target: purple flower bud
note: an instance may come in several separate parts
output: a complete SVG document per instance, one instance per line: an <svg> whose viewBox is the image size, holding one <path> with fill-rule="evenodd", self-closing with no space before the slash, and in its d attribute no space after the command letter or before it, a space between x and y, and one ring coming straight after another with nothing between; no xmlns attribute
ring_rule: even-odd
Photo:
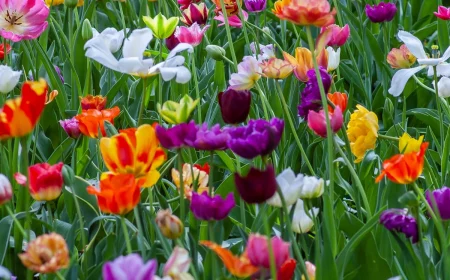
<svg viewBox="0 0 450 280"><path fill-rule="evenodd" d="M137 280L153 279L156 273L158 267L156 260L151 260L146 263L144 263L141 257L137 254L131 254L126 256L121 256L117 258L113 261L105 263L102 269L102 275L104 280L134 279Z"/></svg>
<svg viewBox="0 0 450 280"><path fill-rule="evenodd" d="M78 121L75 117L70 119L60 120L59 122L61 126L67 134L70 137L76 139L81 135L81 130L80 132L79 123Z"/></svg>
<svg viewBox="0 0 450 280"><path fill-rule="evenodd" d="M182 147L189 146L188 142L191 143L195 141L197 130L197 128L194 121L187 123L183 123L176 125L171 128L167 129L161 126L156 126L156 134L162 146L167 149L178 149Z"/></svg>
<svg viewBox="0 0 450 280"><path fill-rule="evenodd" d="M266 9L267 1L268 0L244 0L245 5L248 11L251 12L256 12L254 13L260 12Z"/></svg>
<svg viewBox="0 0 450 280"><path fill-rule="evenodd" d="M315 69L311 69L306 73L309 79L304 89L301 93L301 103L298 107L298 112L300 117L307 119L308 114L310 110L319 111L322 107L320 91L316 76ZM331 85L331 77L324 68L320 68L320 74L324 88L326 94L328 92Z"/></svg>
<svg viewBox="0 0 450 280"><path fill-rule="evenodd" d="M431 192L429 191L426 192L426 198L429 204L433 209L434 211L439 210L440 217L444 220L446 220L450 219L450 188L449 188L445 186L440 189L435 190ZM431 198L430 194L432 194L434 198L434 203Z"/></svg>
<svg viewBox="0 0 450 280"><path fill-rule="evenodd" d="M228 142L228 146L233 152L242 157L248 159L252 159L260 155L263 156L270 154L278 145L282 135L284 127L284 121L274 117L271 121L261 120L250 120L247 126L239 127L234 127L229 129L229 133L231 137Z"/></svg>
<svg viewBox="0 0 450 280"><path fill-rule="evenodd" d="M65 82L65 81L61 71L59 67L55 65L54 66L55 70L57 73L63 85Z"/></svg>
<svg viewBox="0 0 450 280"><path fill-rule="evenodd" d="M270 165L264 170L259 170L253 167L251 168L249 172L245 177L241 177L239 174L235 174L235 182L237 190L240 195L242 199L248 203L262 203L272 197L275 193L277 188L277 184L273 167Z"/></svg>
<svg viewBox="0 0 450 280"><path fill-rule="evenodd" d="M396 5L393 3L386 2L382 2L377 5L372 6L368 4L366 5L365 10L367 16L371 21L375 23L388 22L392 20L394 18L397 11Z"/></svg>
<svg viewBox="0 0 450 280"><path fill-rule="evenodd" d="M250 110L251 102L251 92L247 90L240 91L229 88L224 92L219 93L218 98L219 103L221 111L222 117L225 123L230 124L236 124L244 122L247 118L249 114Z"/></svg>
<svg viewBox="0 0 450 280"><path fill-rule="evenodd" d="M383 211L380 217L380 224L383 224L386 229L393 231L402 232L408 238L412 238L412 242L414 243L418 242L418 228L417 223L414 217L407 215L407 211L403 209L390 209Z"/></svg>
<svg viewBox="0 0 450 280"><path fill-rule="evenodd" d="M223 150L227 149L227 143L230 138L229 132L221 130L219 125L215 125L210 129L208 129L208 124L204 123L203 125L196 127L196 137L193 139L186 139L186 143L190 146L196 149L201 150L211 151L218 150Z"/></svg>
<svg viewBox="0 0 450 280"><path fill-rule="evenodd" d="M196 218L202 220L221 220L226 218L235 205L234 195L231 193L224 199L219 195L213 196L215 197L210 197L206 191L201 194L201 195L193 191L190 208Z"/></svg>

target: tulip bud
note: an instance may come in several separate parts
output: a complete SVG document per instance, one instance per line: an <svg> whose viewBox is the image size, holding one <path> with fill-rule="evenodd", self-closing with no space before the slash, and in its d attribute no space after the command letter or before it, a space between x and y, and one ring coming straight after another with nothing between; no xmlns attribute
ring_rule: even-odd
<svg viewBox="0 0 450 280"><path fill-rule="evenodd" d="M1 174L0 175L0 205L1 205L9 201L12 197L12 189L11 184L7 177L5 175Z"/></svg>
<svg viewBox="0 0 450 280"><path fill-rule="evenodd" d="M65 0L64 3L65 6L69 8L75 8L78 4L78 0Z"/></svg>
<svg viewBox="0 0 450 280"><path fill-rule="evenodd" d="M208 45L206 48L207 53L215 60L218 61L222 61L224 56L226 55L226 53L225 49L219 46L215 45Z"/></svg>
<svg viewBox="0 0 450 280"><path fill-rule="evenodd" d="M323 194L324 190L324 180L320 178L320 179L313 176L305 176L303 179L303 184L301 192L299 197L302 199L310 199L319 197Z"/></svg>
<svg viewBox="0 0 450 280"><path fill-rule="evenodd" d="M262 75L265 77L275 79L284 79L291 75L294 69L294 68L288 61L276 58L272 58L260 64L260 66L262 70Z"/></svg>
<svg viewBox="0 0 450 280"><path fill-rule="evenodd" d="M308 261L306 261L305 264L307 273L310 280L314 280L316 277L316 269L315 265ZM302 274L302 280L306 279Z"/></svg>
<svg viewBox="0 0 450 280"><path fill-rule="evenodd" d="M181 221L177 216L173 215L172 214L170 210L159 210L156 217L156 222L163 235L167 238L171 239L175 239L179 238L182 234L184 229L183 223Z"/></svg>
<svg viewBox="0 0 450 280"><path fill-rule="evenodd" d="M387 61L390 66L395 69L404 69L409 68L415 63L417 59L409 50L405 44L402 44L399 49L394 48L388 53L387 57Z"/></svg>
<svg viewBox="0 0 450 280"><path fill-rule="evenodd" d="M179 20L180 19L176 17L172 17L168 19L163 15L160 13L153 18L146 16L143 17L143 20L146 25L153 31L154 36L160 39L165 39L172 35L174 32L176 27L177 27Z"/></svg>
<svg viewBox="0 0 450 280"><path fill-rule="evenodd" d="M327 71L329 72L334 70L338 68L340 63L340 55L341 51L339 47L336 51L331 47L327 47L326 50L328 54L328 60Z"/></svg>
<svg viewBox="0 0 450 280"><path fill-rule="evenodd" d="M199 4L191 3L188 8L183 10L183 17L181 17L181 21L187 25L188 26L190 26L194 23L198 23L196 24L202 25L206 24L208 17L208 12L209 12L204 2Z"/></svg>
<svg viewBox="0 0 450 280"><path fill-rule="evenodd" d="M230 124L236 124L244 122L247 118L249 114L250 110L251 102L251 92L247 90L240 91L229 88L224 92L220 92L218 97L219 101L219 105L221 110L222 117L225 123Z"/></svg>
<svg viewBox="0 0 450 280"><path fill-rule="evenodd" d="M93 38L93 33L91 24L88 18L83 21L82 30L82 38L87 41L87 40L91 40L89 39Z"/></svg>
<svg viewBox="0 0 450 280"><path fill-rule="evenodd" d="M157 105L157 109L162 118L168 123L173 124L178 124L187 122L187 121L197 105L200 100L193 100L189 95L184 95L179 103L172 101L166 101L162 106L159 104Z"/></svg>

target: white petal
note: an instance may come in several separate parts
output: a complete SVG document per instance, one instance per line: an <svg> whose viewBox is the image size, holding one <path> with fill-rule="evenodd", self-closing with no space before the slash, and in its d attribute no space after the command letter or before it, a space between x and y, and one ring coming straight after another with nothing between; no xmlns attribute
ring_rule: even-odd
<svg viewBox="0 0 450 280"><path fill-rule="evenodd" d="M402 69L398 71L395 73L391 82L391 87L388 91L390 94L396 97L400 95L403 91L406 84L411 77L416 73L420 71L426 67L424 66L420 66L418 67L407 69Z"/></svg>
<svg viewBox="0 0 450 280"><path fill-rule="evenodd" d="M295 179L296 178L295 174L292 170L291 168L288 168L286 169L276 177L276 180L279 185L280 185L280 181L282 180L288 184L292 183Z"/></svg>
<svg viewBox="0 0 450 280"><path fill-rule="evenodd" d="M192 53L194 49L193 48L190 44L184 43L180 43L173 49L172 50L168 55L166 59L168 60L169 59L173 57L178 53L183 51L186 50L190 53Z"/></svg>
<svg viewBox="0 0 450 280"><path fill-rule="evenodd" d="M402 42L404 42L407 47L412 54L418 59L426 59L427 57L421 41L410 33L405 31L399 31L398 36Z"/></svg>
<svg viewBox="0 0 450 280"><path fill-rule="evenodd" d="M123 58L119 60L118 64L119 72L130 74L136 74L143 75L145 76L148 72L148 68L145 64L144 65L142 60L141 60L137 57L126 57L128 58Z"/></svg>
<svg viewBox="0 0 450 280"><path fill-rule="evenodd" d="M437 66L437 75L440 76L450 76L450 64L446 63L445 63ZM432 73L433 75L433 72Z"/></svg>
<svg viewBox="0 0 450 280"><path fill-rule="evenodd" d="M429 58L425 58L427 59L418 59L417 62L421 65L435 66L441 63L442 63L441 59Z"/></svg>
<svg viewBox="0 0 450 280"><path fill-rule="evenodd" d="M164 81L168 81L174 79L172 78L176 78L175 82L183 84L188 82L191 78L191 74L189 70L185 67L183 66L179 66L181 67L163 67L159 69L159 70Z"/></svg>
<svg viewBox="0 0 450 280"><path fill-rule="evenodd" d="M445 62L446 60L450 58L450 46L444 53L440 60L442 61L440 62Z"/></svg>
<svg viewBox="0 0 450 280"><path fill-rule="evenodd" d="M86 51L85 56L92 59L109 68L118 71L118 63L117 59L113 56L107 43L102 36L98 36L86 42L85 47Z"/></svg>
<svg viewBox="0 0 450 280"><path fill-rule="evenodd" d="M131 34L125 41L123 48L123 57L126 58L131 57L135 57L142 58L143 54L153 37L152 31L148 28L144 28L142 29L138 29L134 30Z"/></svg>

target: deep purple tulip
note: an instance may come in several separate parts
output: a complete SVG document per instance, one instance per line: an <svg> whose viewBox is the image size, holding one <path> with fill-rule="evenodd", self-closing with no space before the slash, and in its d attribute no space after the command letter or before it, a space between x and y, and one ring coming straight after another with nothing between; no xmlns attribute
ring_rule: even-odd
<svg viewBox="0 0 450 280"><path fill-rule="evenodd" d="M284 121L274 117L271 121L261 120L250 120L247 126L239 127L233 127L228 130L231 137L228 142L228 146L233 152L242 157L248 159L252 159L260 155L263 156L270 154L278 145L282 135L284 127Z"/></svg>
<svg viewBox="0 0 450 280"><path fill-rule="evenodd" d="M218 150L223 150L227 149L227 143L230 138L228 131L221 129L219 125L215 125L208 130L208 124L204 123L203 125L197 126L196 133L196 137L193 139L186 139L186 143L190 146L196 149L201 150L211 151Z"/></svg>
<svg viewBox="0 0 450 280"><path fill-rule="evenodd" d="M162 146L167 149L178 149L182 147L189 146L188 142L193 142L195 139L197 131L197 128L194 121L188 123L184 123L176 125L171 128L167 129L161 126L156 126L156 134Z"/></svg>
<svg viewBox="0 0 450 280"><path fill-rule="evenodd" d="M248 203L262 203L273 196L275 193L277 188L277 184L275 174L273 167L270 165L264 170L259 170L253 167L251 168L249 172L245 177L241 177L239 174L235 173L235 182L237 190L240 195L242 199Z"/></svg>
<svg viewBox="0 0 450 280"><path fill-rule="evenodd" d="M126 256L121 256L117 258L113 261L105 263L102 269L102 275L104 280L112 280L129 279L140 280L153 279L158 268L156 260L151 260L146 263L144 263L141 257L137 254L131 254Z"/></svg>
<svg viewBox="0 0 450 280"><path fill-rule="evenodd" d="M417 223L414 217L407 215L407 211L403 209L390 209L383 211L380 217L380 224L383 224L386 229L393 231L402 232L408 238L412 238L412 242L414 243L418 242L418 228Z"/></svg>
<svg viewBox="0 0 450 280"><path fill-rule="evenodd" d="M307 117L310 110L318 111L322 108L322 104L321 100L320 91L316 76L315 69L311 69L306 73L309 79L304 89L301 93L301 103L298 107L298 112L299 116L307 120ZM326 94L328 92L331 85L331 77L324 68L320 68L320 74L324 88Z"/></svg>
<svg viewBox="0 0 450 280"><path fill-rule="evenodd" d="M268 0L244 0L245 5L248 11L251 12L256 12L254 13L260 12L266 9L267 1Z"/></svg>
<svg viewBox="0 0 450 280"><path fill-rule="evenodd" d="M226 218L235 205L234 195L231 193L224 199L219 195L213 196L215 197L210 197L206 191L201 194L201 195L193 191L190 208L194 215L197 219L209 221L212 220L221 220Z"/></svg>
<svg viewBox="0 0 450 280"><path fill-rule="evenodd" d="M430 191L426 191L426 198L429 204L434 210L436 213L436 208L434 207L434 203L439 211L440 216L443 220L447 220L450 219L450 188L449 188L445 186L440 189L435 190L431 192ZM431 193L433 194L434 198L434 202L433 202L430 196Z"/></svg>
<svg viewBox="0 0 450 280"><path fill-rule="evenodd" d="M219 93L218 98L219 104L221 111L222 117L225 123L230 124L236 124L244 122L247 118L249 114L251 105L251 92L247 90L239 91L229 88L224 92Z"/></svg>
<svg viewBox="0 0 450 280"><path fill-rule="evenodd" d="M80 132L79 124L78 120L74 118L69 119L61 120L59 122L61 126L67 134L70 137L76 139L81 135L81 130Z"/></svg>
<svg viewBox="0 0 450 280"><path fill-rule="evenodd" d="M175 31L173 34L168 37L165 41L166 42L166 46L169 51L175 48L180 42L176 36L175 35Z"/></svg>
<svg viewBox="0 0 450 280"><path fill-rule="evenodd" d="M365 10L367 16L371 21L375 23L388 22L392 20L394 18L397 11L396 5L393 3L386 2L382 2L377 5L372 6L368 4L366 5Z"/></svg>

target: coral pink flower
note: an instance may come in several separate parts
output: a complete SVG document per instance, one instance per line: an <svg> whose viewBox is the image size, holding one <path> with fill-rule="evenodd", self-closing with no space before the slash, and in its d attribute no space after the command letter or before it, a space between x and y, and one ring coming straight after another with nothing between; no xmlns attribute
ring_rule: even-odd
<svg viewBox="0 0 450 280"><path fill-rule="evenodd" d="M345 44L349 37L350 33L350 29L347 23L344 27L341 27L335 24L333 24L321 29L322 33L327 32L327 31L331 32L327 46L338 47L339 47Z"/></svg>
<svg viewBox="0 0 450 280"><path fill-rule="evenodd" d="M270 259L269 254L268 241L267 237L262 235L256 234L251 234L249 237L246 251L251 264L258 267L262 267L268 269L270 268ZM289 258L289 251L290 243L285 242L280 238L275 236L271 238L271 243L274 255L275 260L275 264L278 270Z"/></svg>
<svg viewBox="0 0 450 280"><path fill-rule="evenodd" d="M242 26L243 22L241 20L238 15L231 15L233 16L228 16L228 20L229 26L235 27L238 28L242 28ZM214 19L219 21L222 22L222 23L217 26L221 26L225 25L224 17L223 16L222 12L219 12L219 15L214 17ZM248 13L244 11L242 11L244 17L244 21L247 21L248 17Z"/></svg>
<svg viewBox="0 0 450 280"><path fill-rule="evenodd" d="M181 43L185 43L189 44L194 47L199 45L201 42L206 31L206 30L211 26L207 25L202 29L196 22L189 27L177 27L176 31L175 32L175 36L180 42Z"/></svg>
<svg viewBox="0 0 450 280"><path fill-rule="evenodd" d="M447 8L443 6L439 6L438 8L438 12L434 12L434 15L439 18L443 20L450 20L450 8Z"/></svg>
<svg viewBox="0 0 450 280"><path fill-rule="evenodd" d="M327 137L326 123L325 114L322 110L318 113L312 110L310 110L308 114L308 126L319 136L324 138ZM337 105L333 114L329 113L330 119L330 123L332 131L336 133L340 130L343 124L343 116L341 108Z"/></svg>
<svg viewBox="0 0 450 280"><path fill-rule="evenodd" d="M35 39L41 35L43 31L47 28L48 24L46 20L49 14L49 9L43 0L0 0L0 34L1 36L14 42L18 42L24 40L28 40Z"/></svg>

